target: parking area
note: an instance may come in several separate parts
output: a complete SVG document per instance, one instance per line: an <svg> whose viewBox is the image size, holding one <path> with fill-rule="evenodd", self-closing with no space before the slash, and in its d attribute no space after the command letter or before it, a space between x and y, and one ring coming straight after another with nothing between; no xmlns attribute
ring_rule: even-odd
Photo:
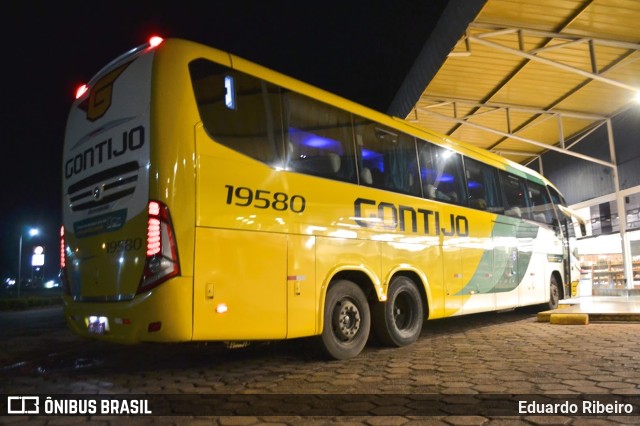
<svg viewBox="0 0 640 426"><path fill-rule="evenodd" d="M0 313L0 386L2 395L147 395L155 415L126 418L133 424L184 424L196 421L209 424L320 424L335 423L368 424L568 424L575 425L640 423L636 398L640 390L640 323L612 321L576 326L563 326L537 321L536 310L528 309L455 318L427 322L419 340L411 346L393 349L381 347L372 342L359 357L345 361L327 361L320 358L312 340L302 340L245 344L194 343L118 346L76 338L64 325L60 306L27 311ZM551 402L577 405L582 400L633 405L633 415L582 412L545 414L537 412ZM0 418L2 424L61 424L69 421L122 424L122 417L88 416L65 417L13 415ZM524 405L520 413L521 400L539 405Z"/></svg>

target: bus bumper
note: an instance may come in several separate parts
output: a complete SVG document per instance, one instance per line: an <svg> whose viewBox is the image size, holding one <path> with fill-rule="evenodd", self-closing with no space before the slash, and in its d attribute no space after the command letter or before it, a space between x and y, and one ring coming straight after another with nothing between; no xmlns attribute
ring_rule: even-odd
<svg viewBox="0 0 640 426"><path fill-rule="evenodd" d="M75 333L83 337L123 344L133 344L141 342L176 342L192 340L192 277L176 277L147 292L137 295L133 300L113 302L76 302L69 296L64 296L64 315L69 328Z"/></svg>

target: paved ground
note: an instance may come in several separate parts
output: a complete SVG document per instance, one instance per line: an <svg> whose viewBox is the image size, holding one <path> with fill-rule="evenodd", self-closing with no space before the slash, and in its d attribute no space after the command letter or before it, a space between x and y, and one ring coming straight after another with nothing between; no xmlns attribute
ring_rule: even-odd
<svg viewBox="0 0 640 426"><path fill-rule="evenodd" d="M0 424L35 424L52 425L90 422L96 424L215 424L226 425L281 424L292 425L331 424L408 425L412 424L469 425L567 424L575 425L640 424L640 324L635 322L591 323L585 326L565 326L536 321L536 311L528 309L496 314L484 314L427 322L418 342L406 348L391 349L370 345L357 359L329 362L319 358L312 342L304 340L255 344L231 349L220 344L187 344L116 346L76 338L64 327L59 306L18 313L0 313L0 393L5 400L7 395L124 395L149 397L154 413L168 415L129 417L81 416L2 416ZM583 402L633 404L633 416L559 415L517 414L521 400L578 407L581 415Z"/></svg>

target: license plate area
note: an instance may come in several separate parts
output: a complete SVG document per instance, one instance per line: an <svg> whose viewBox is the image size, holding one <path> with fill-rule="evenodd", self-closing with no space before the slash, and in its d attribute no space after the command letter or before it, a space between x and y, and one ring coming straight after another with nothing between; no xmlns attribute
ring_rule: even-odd
<svg viewBox="0 0 640 426"><path fill-rule="evenodd" d="M87 329L88 333L96 335L103 335L109 333L109 322L107 317L103 316L90 316L85 319L86 326L87 324Z"/></svg>

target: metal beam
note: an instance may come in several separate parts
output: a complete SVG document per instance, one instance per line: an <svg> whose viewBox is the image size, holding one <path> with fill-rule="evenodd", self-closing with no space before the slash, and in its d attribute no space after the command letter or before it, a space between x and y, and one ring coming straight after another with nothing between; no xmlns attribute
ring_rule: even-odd
<svg viewBox="0 0 640 426"><path fill-rule="evenodd" d="M538 56L516 49L511 48L476 36L469 36L470 40L486 46L530 60L542 63L562 70L582 76L589 79L598 81L628 90L636 93L640 91L640 88L619 81L604 77L600 74L596 74L591 72L585 71L578 68L555 61Z"/></svg>
<svg viewBox="0 0 640 426"><path fill-rule="evenodd" d="M612 161L617 166L613 168L613 173L614 187L619 220L619 230L621 242L621 251L623 259L623 268L626 285L627 288L633 288L633 276L631 249L630 244L626 230L627 225L625 204L624 199L620 191L619 176L618 172L614 138L612 124L610 118L607 122L607 131L610 154Z"/></svg>
<svg viewBox="0 0 640 426"><path fill-rule="evenodd" d="M538 30L516 27L499 26L485 23L475 22L469 24L469 28L474 29L489 30L491 33L484 33L480 36L484 38L518 32L525 36L529 36L541 38L558 39L568 40L569 42L592 41L594 44L599 45L637 51L640 50L640 44L615 40L592 37L585 37L581 35L575 35L559 32L542 31Z"/></svg>
<svg viewBox="0 0 640 426"><path fill-rule="evenodd" d="M419 109L436 113L430 109L446 106L451 106L455 108L459 104L472 108L476 112L461 118L454 116L456 122L465 125L469 124L469 119L485 114L502 111L506 113L505 119L507 120L506 127L509 131L499 134L506 134L513 138L516 133L535 126L551 118L558 119L559 143L563 153L568 153L570 148L585 138L580 137L572 142L569 146L565 146L565 142L576 135L565 135L562 120L566 118L570 118L595 121L590 125L594 128L588 131L587 135L607 122L608 117L595 114L566 110L542 109L524 106L490 102L480 103L474 100L437 96L422 95L421 101L434 103L430 105L423 106ZM533 121L513 131L509 121L509 112L520 112L545 117L541 120ZM539 157L542 153L526 153L526 151L508 151L495 148L491 151L505 154L535 157ZM539 142L544 145L545 149L549 149L549 145ZM477 112L481 109L489 109L489 111ZM605 163L609 167L613 166L609 163ZM493 128L492 133L498 133Z"/></svg>
<svg viewBox="0 0 640 426"><path fill-rule="evenodd" d="M513 112L523 112L533 114L544 114L559 115L570 118L590 120L605 120L609 117L602 115L569 110L553 109L544 109L521 105L492 102L480 102L470 99L425 95L423 94L418 101L436 102L436 104L425 106L422 108L433 108L456 103L476 108L507 109Z"/></svg>
<svg viewBox="0 0 640 426"><path fill-rule="evenodd" d="M472 127L508 138L514 139L529 144L540 147L546 150L550 150L558 152L608 167L614 168L616 167L615 163L608 162L600 159L557 147L558 146L546 144L542 142L519 136L515 134L505 132L461 119L453 118L443 114L420 107L416 107L416 110L439 116L441 118L458 123L458 124Z"/></svg>
<svg viewBox="0 0 640 426"><path fill-rule="evenodd" d="M494 149L496 150L492 150L492 152L503 155L521 156L526 157L539 157L539 153L535 152L519 151L508 150Z"/></svg>

